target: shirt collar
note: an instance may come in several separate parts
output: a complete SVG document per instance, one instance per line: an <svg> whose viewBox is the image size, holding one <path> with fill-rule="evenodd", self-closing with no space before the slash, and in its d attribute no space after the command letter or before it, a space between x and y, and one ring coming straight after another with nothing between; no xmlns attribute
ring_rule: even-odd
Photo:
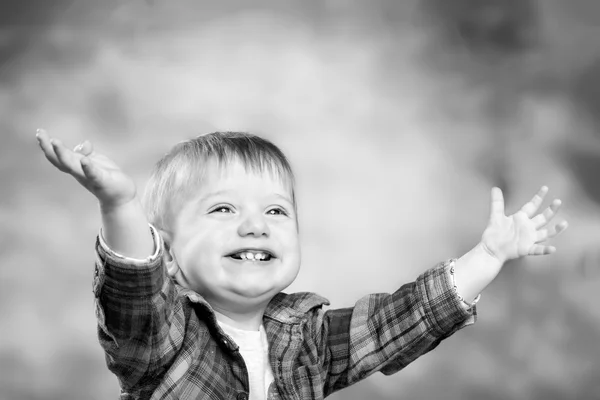
<svg viewBox="0 0 600 400"><path fill-rule="evenodd" d="M314 293L304 292L289 294L279 293L273 298L267 306L264 316L286 324L294 324L300 322L308 311L314 308L330 304L327 299ZM208 311L216 323L216 318L213 310L209 303L200 295L191 289L181 288L181 293L187 297L192 302L200 305Z"/></svg>

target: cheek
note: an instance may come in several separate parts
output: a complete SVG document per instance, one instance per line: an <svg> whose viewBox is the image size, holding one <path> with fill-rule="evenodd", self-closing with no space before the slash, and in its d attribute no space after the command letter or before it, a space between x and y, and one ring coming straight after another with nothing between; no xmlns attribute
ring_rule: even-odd
<svg viewBox="0 0 600 400"><path fill-rule="evenodd" d="M287 229L283 232L281 232L281 233L284 238L284 242L289 249L292 250L299 251L300 247L300 240L299 235L297 231L294 226L294 229Z"/></svg>
<svg viewBox="0 0 600 400"><path fill-rule="evenodd" d="M301 248L299 240L297 237L289 237L285 243L285 251L290 262L294 264L300 264L301 254Z"/></svg>
<svg viewBox="0 0 600 400"><path fill-rule="evenodd" d="M207 259L215 256L218 252L218 240L215 236L204 233L196 233L183 238L175 244L174 249L180 262L189 263L194 263L194 260Z"/></svg>

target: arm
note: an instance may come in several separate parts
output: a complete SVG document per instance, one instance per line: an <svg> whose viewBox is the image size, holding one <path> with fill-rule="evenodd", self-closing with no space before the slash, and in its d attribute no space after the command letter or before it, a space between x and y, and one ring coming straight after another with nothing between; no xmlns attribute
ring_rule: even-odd
<svg viewBox="0 0 600 400"><path fill-rule="evenodd" d="M100 205L102 222L102 236L106 241L107 245L116 252L134 258L144 258L151 254L156 250L149 232L147 221L139 200L136 198L129 202L115 207Z"/></svg>
<svg viewBox="0 0 600 400"><path fill-rule="evenodd" d="M552 254L556 248L539 244L567 229L566 221L548 229L546 227L561 205L557 199L541 214L534 216L542 202L547 191L545 187L513 216L504 216L504 203L501 191L495 187L492 191L492 203L490 220L479 244L455 262L443 263L421 275L415 282L403 285L396 293L371 295L362 299L352 308L319 312L313 327L316 337L320 339L319 348L326 377L324 391L330 393L350 385L377 371L387 374L395 373L422 355L434 349L443 340L465 326L475 323L476 308L463 300L471 301L496 277L505 261L529 255Z"/></svg>
<svg viewBox="0 0 600 400"><path fill-rule="evenodd" d="M91 144L86 141L71 152L59 140L50 138L45 131L39 130L37 136L40 147L51 164L61 171L71 175L99 200L103 226L96 245L96 265L94 289L100 343L106 352L108 367L119 377L122 388L139 390L163 372L176 354L183 339L182 334L186 316L184 307L176 292L176 287L167 276L163 263L163 251L162 242L156 230L151 231L136 195L135 183L115 163L105 156L94 151Z"/></svg>
<svg viewBox="0 0 600 400"><path fill-rule="evenodd" d="M94 284L94 289L99 341L106 354L107 367L118 377L122 389L130 393L152 393L163 375L179 353L184 340L191 308L186 306L185 297L180 296L178 288L167 275L163 256L164 248L161 237L154 227L147 230L152 233L155 242L156 252L143 260L138 260L124 257L112 251L99 234L96 245L96 278Z"/></svg>
<svg viewBox="0 0 600 400"><path fill-rule="evenodd" d="M461 300L454 289L452 273L454 262L450 261L439 264L420 275L416 281L404 285L392 294L374 294L363 297L351 308L324 311L317 309L311 321L313 333L317 339L317 346L324 375L324 391L326 395L351 385L378 371L387 375L397 372L421 356L436 348L440 342L462 328L475 323L476 313L475 307L469 307Z"/></svg>

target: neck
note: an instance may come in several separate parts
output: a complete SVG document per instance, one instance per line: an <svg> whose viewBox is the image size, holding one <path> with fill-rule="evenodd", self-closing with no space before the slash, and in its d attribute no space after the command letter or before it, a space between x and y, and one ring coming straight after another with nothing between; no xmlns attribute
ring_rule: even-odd
<svg viewBox="0 0 600 400"><path fill-rule="evenodd" d="M250 310L246 310L242 312L232 312L232 311L213 306L215 312L216 318L218 321L237 329L252 331L258 331L262 323L265 307L261 307L260 309Z"/></svg>

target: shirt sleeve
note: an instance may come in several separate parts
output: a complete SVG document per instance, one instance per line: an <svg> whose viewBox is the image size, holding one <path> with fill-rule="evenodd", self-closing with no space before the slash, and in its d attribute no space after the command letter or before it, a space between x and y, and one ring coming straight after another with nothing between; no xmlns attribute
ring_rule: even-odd
<svg viewBox="0 0 600 400"><path fill-rule="evenodd" d="M163 260L163 242L157 230L150 226L155 245L155 253L144 259L128 258L113 251L107 246L100 233L96 242L96 265L93 289L95 299L99 341L105 352L108 367L118 377L121 387L126 390L139 390L159 378L173 360L183 340L184 311L177 297L175 285L167 275Z"/></svg>
<svg viewBox="0 0 600 400"><path fill-rule="evenodd" d="M351 308L324 311L318 309L314 328L318 339L322 364L326 375L324 391L327 395L357 382L378 371L388 375L397 372L422 355L436 348L440 342L462 328L474 323L476 319L476 306L463 301L458 294L454 285L453 274L453 259L439 264L418 277L416 281L404 285L392 294L374 294L363 297Z"/></svg>

